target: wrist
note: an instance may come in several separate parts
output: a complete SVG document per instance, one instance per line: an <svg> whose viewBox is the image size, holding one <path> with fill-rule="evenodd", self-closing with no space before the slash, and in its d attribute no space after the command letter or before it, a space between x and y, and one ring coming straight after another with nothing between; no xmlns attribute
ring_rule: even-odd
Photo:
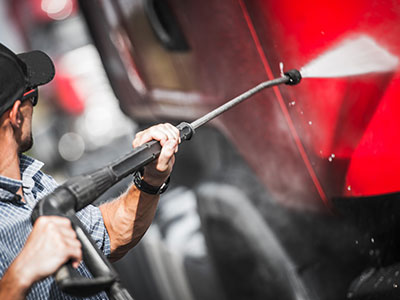
<svg viewBox="0 0 400 300"><path fill-rule="evenodd" d="M170 177L169 177L164 181L160 181L158 177L157 180L150 180L151 177L143 175L143 170L138 170L140 171L135 172L133 177L133 181L135 185L139 190L148 194L154 195L158 195L161 194L167 190L170 179Z"/></svg>
<svg viewBox="0 0 400 300"><path fill-rule="evenodd" d="M169 177L169 174L161 175L159 173L157 174L153 174L152 172L148 172L146 168L143 169L145 170L140 170L142 177L143 180L147 183L153 186L160 186L166 182Z"/></svg>
<svg viewBox="0 0 400 300"><path fill-rule="evenodd" d="M28 292L35 281L29 273L24 270L24 267L20 265L17 256L17 258L10 266L7 270L2 279L2 285L4 284L9 292L17 297L17 295L25 297L28 293ZM17 293L15 295L14 291ZM19 299L18 297L14 299Z"/></svg>

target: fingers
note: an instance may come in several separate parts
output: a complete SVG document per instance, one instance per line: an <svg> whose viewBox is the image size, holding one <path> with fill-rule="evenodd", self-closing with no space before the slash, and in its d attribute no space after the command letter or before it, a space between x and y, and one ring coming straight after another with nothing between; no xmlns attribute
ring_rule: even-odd
<svg viewBox="0 0 400 300"><path fill-rule="evenodd" d="M39 227L38 231L52 239L54 242L54 251L58 251L61 256L63 261L62 263L65 263L70 260L73 262L73 265L76 269L82 259L82 253L81 244L77 237L76 233L72 227L71 222L68 218L55 216L45 216L38 218L35 224Z"/></svg>
<svg viewBox="0 0 400 300"><path fill-rule="evenodd" d="M166 124L161 124L153 126L147 129L136 134L135 138L133 142L133 147L137 147L143 144L152 140L156 140L160 142L161 146L165 145L166 141L171 140L175 140L180 143L179 130L174 126L168 123L164 123Z"/></svg>
<svg viewBox="0 0 400 300"><path fill-rule="evenodd" d="M144 180L148 183L157 186L161 185L168 178L175 160L174 154L178 151L178 144L181 142L180 137L180 131L174 126L168 123L156 125L136 134L135 138L133 141L133 148L137 147L152 140L155 140L159 141L162 147L160 154L157 160L147 165L144 171Z"/></svg>
<svg viewBox="0 0 400 300"><path fill-rule="evenodd" d="M25 277L28 282L33 283L53 274L63 265L69 261L72 261L73 267L77 268L82 258L81 244L77 237L75 232L72 227L70 220L64 217L54 216L42 216L37 219L33 226L32 231L28 237L26 242L22 250L14 261L16 268L23 268Z"/></svg>
<svg viewBox="0 0 400 300"><path fill-rule="evenodd" d="M72 261L72 265L74 268L78 268L79 265L82 260L82 253L81 244L79 240L75 239L71 240L65 240L65 243L68 250L68 260L70 260Z"/></svg>
<svg viewBox="0 0 400 300"><path fill-rule="evenodd" d="M177 145L177 141L172 140L167 142L161 150L161 152L159 158L157 162L156 169L160 172L164 172L171 168L175 161L174 154L175 153L178 146Z"/></svg>

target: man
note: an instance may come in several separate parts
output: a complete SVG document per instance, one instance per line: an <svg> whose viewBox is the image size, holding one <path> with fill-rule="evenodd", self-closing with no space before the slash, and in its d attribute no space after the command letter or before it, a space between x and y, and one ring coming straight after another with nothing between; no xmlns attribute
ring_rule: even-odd
<svg viewBox="0 0 400 300"><path fill-rule="evenodd" d="M54 67L49 57L39 50L16 55L0 43L0 278L0 299L72 299L59 290L51 276L64 264L69 261L83 274L87 274L87 270L79 264L82 258L81 245L67 218L53 216L44 216L39 218L32 227L30 217L33 207L41 198L55 189L57 185L51 177L40 171L42 163L22 154L32 146L31 124L33 108L37 101L37 87L51 81L54 76ZM132 185L127 192L115 200L97 207L89 206L78 212L78 216L101 250L113 260L120 258L141 239L151 222L156 209L159 197L159 188L168 178L174 163L174 154L177 150L179 139L179 131L171 124L161 124L138 133L133 142L134 148L153 139L158 140L163 147L158 160L145 167L141 183L147 183L147 190ZM93 299L106 299L105 293L93 296Z"/></svg>

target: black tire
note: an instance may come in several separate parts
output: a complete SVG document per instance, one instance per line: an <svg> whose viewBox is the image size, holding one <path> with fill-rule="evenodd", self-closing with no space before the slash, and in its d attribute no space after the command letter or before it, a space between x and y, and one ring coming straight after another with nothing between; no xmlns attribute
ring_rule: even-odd
<svg viewBox="0 0 400 300"><path fill-rule="evenodd" d="M287 254L272 231L246 195L235 186L212 182L203 184L197 189L199 211L203 229L210 255L216 267L228 299L238 300L251 299L256 300L260 299L303 300L310 299L297 272L296 267Z"/></svg>

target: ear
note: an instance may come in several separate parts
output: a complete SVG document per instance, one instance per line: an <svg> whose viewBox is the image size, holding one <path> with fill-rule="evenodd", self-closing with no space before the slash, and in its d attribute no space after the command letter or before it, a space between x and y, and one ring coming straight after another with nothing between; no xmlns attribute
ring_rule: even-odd
<svg viewBox="0 0 400 300"><path fill-rule="evenodd" d="M21 126L22 120L22 115L20 111L21 101L19 100L17 100L13 105L10 110L9 113L9 119L13 127L19 128Z"/></svg>

